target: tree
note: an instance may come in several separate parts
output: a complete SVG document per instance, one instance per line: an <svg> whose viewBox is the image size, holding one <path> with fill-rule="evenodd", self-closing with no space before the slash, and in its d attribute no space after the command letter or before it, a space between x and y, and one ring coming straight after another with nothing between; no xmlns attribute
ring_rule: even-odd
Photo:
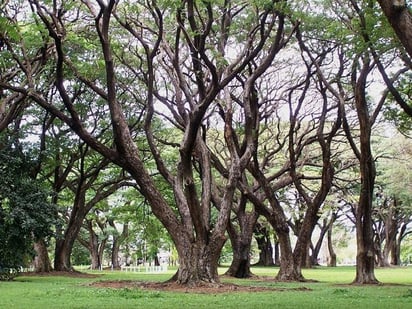
<svg viewBox="0 0 412 309"><path fill-rule="evenodd" d="M55 86L60 98L54 104L32 85L8 88L24 94L64 122L92 148L127 171L135 179L140 191L151 206L152 210L169 232L179 253L179 270L176 276L178 282L184 284L194 284L217 281L217 263L220 251L225 241L224 235L231 210L233 195L239 178L253 152L253 137L257 120L252 112L257 104L251 97L253 83L270 65L275 55L285 43L283 35L284 15L274 6L251 6L237 7L228 2L222 7L214 7L215 4L189 1L174 6L152 3L145 8L138 4L125 4L125 8L113 1L98 1L98 7L90 1L84 1L82 6L48 7L37 1L30 1L42 24L48 32L56 52L56 61L50 61L55 73ZM231 159L227 164L228 176L224 185L223 196L217 198L211 191L210 156L202 134L206 133L203 129L214 104L225 97L219 95L253 59L256 65L245 83L242 99L246 137L244 146L239 154L232 139L233 106L230 100L221 101L220 111L225 113L225 136ZM171 108L171 113L176 117L174 123L184 132L183 139L173 146L179 146L179 159L172 171L167 169L157 146L151 125L153 120L155 98ZM87 87L87 91L78 94L91 93L103 100L108 108L97 116L111 119L112 140L106 141L93 134L80 116L81 112L70 94L80 82ZM77 26L77 36L86 33L99 40L91 55L101 52L104 59L103 68L105 75L95 82L83 75L74 59L70 59L72 49L68 46L73 43L67 35L73 33L73 25ZM157 187L150 172L145 167L141 153L134 142L133 128L136 123L143 128L157 169L173 190L176 203L170 206ZM119 31L119 39L127 34L126 42L134 42L141 52L134 59L137 65L133 67L127 66L130 61L119 69L115 67L122 61L120 49L116 50L113 31ZM134 96L135 99L145 98L143 122L128 120L127 105L121 102ZM169 56L168 66L161 72L170 73L174 94L169 98L163 97L164 92L157 89L166 75L157 76L155 63L160 63ZM126 84L122 83L125 71L142 80L147 90L142 96L137 92L119 92ZM236 41L236 48L226 45L235 42L227 39L230 33L241 24L249 39ZM173 40L163 32L167 16L176 16L178 22ZM95 33L88 31L90 25L67 23L78 14L85 17L81 21L94 20ZM210 216L211 202L218 205L219 213L214 221ZM212 34L216 39L216 54L206 52L206 45L213 43ZM138 21L131 19L130 9L137 13L144 8L144 12ZM227 49L238 50L238 57L226 56ZM225 13L223 19L215 19L215 9ZM138 66L142 57L147 57L144 66ZM220 30L220 37L215 35L216 30ZM67 74L69 68L73 75ZM113 62L116 56L119 62Z"/></svg>
<svg viewBox="0 0 412 309"><path fill-rule="evenodd" d="M375 196L374 211L374 227L377 258L379 266L400 265L400 244L405 235L412 220L412 211L410 206L411 198L409 173L407 172L410 168L409 164L411 152L410 139L398 134L390 137L380 137L379 150L377 157L377 165L379 169L377 176L377 188Z"/></svg>
<svg viewBox="0 0 412 309"><path fill-rule="evenodd" d="M353 50L342 49L338 55L341 70L337 72L339 79L335 90L319 70L318 75L324 82L329 91L334 95L338 102L345 110L341 109L344 129L350 145L359 161L361 183L359 199L355 211L358 252L357 257L357 273L354 283L377 283L374 273L374 254L372 224L372 204L376 170L371 144L372 129L388 93L383 93L379 100L374 105L368 94L368 84L372 76L371 72L377 67L385 80L385 70L382 61L388 61L381 52L379 41L384 31L378 32L372 21L380 16L375 15L376 10L372 3L366 3L361 7L355 1L351 1L351 6L346 13L339 7L333 8L333 13L337 12L338 20L342 20L342 26L337 25L342 36L337 37L336 42L347 39L344 28L352 32L355 28L357 34L357 41L352 43ZM349 53L352 60L348 74L351 87L350 95L344 95L347 88L341 83L346 75L342 75L349 66L345 61ZM359 129L359 138L356 142L353 134L355 130L349 123L350 115L354 109L356 113ZM344 98L353 98L353 109L348 109L348 104ZM352 20L356 16L356 28Z"/></svg>
<svg viewBox="0 0 412 309"><path fill-rule="evenodd" d="M94 216L90 216L90 218L85 218L83 226L87 231L89 238L84 240L79 233L77 239L83 246L87 248L90 254L91 260L91 269L101 269L103 265L103 255L106 244L108 240L109 236L106 230L107 224L104 219L99 217L99 215L96 210Z"/></svg>
<svg viewBox="0 0 412 309"><path fill-rule="evenodd" d="M38 240L48 238L53 234L52 228L56 221L54 205L50 203L49 193L41 182L31 177L31 172L34 167L33 163L26 155L22 153L13 144L10 139L6 139L0 150L0 189L1 187L0 200L0 268L10 268L17 269L30 263L33 256L33 243ZM4 141L4 134L2 138Z"/></svg>
<svg viewBox="0 0 412 309"><path fill-rule="evenodd" d="M140 2L96 1L67 2L28 0L31 15L8 3L0 8L6 13L0 24L12 23L13 28L27 30L9 36L0 52L8 62L2 66L0 84L2 121L18 106L34 103L46 111L52 122L60 122L64 139L73 138L79 146L79 155L71 157L66 164L55 168L53 187L72 201L66 234L57 240L57 251L63 252L63 268L70 268L70 261L64 260L86 214L102 196L92 181L99 179L102 186L107 178L98 171L113 163L131 178L140 195L134 205L150 205L151 211L168 231L179 255L179 269L174 278L178 283L192 285L218 282L217 264L228 229L235 244L242 244L241 263L245 268L233 272L247 274L248 257L245 253L257 215L264 216L274 229L281 250L279 280L302 280L301 266L310 246L311 236L341 160L339 149L333 148L341 120L350 145L361 166L361 188L357 212L359 247L359 273L368 273L358 281L374 281L370 255L370 219L375 173L370 136L381 107L389 92L398 100L395 80L406 71L404 67L389 78L386 68L395 65L392 40L384 31L384 20L372 2L318 3L315 11L309 2L259 1L239 3L235 1L211 2L162 0ZM288 220L282 198L296 190L304 214L296 248L292 250ZM368 96L370 82L374 85L378 70L388 88L378 102ZM285 105L288 119L282 118ZM55 151L57 163L61 152ZM118 178L112 186L121 185Z"/></svg>
<svg viewBox="0 0 412 309"><path fill-rule="evenodd" d="M121 171L110 169L109 161L102 158L89 153L90 149L84 145L80 145L79 149L80 153L79 163L79 167L72 170L73 174L69 174L69 178L65 182L65 187L72 193L68 195L72 202L68 207L66 216L67 224L61 235L57 235L55 252L54 269L57 271L68 271L72 270L70 258L73 245L88 213L102 201L106 199L120 188L127 185L124 175Z"/></svg>

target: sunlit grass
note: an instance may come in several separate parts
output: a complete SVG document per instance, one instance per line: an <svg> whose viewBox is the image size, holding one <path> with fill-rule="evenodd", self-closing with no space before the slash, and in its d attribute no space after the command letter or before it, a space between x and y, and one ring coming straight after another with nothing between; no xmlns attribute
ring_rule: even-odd
<svg viewBox="0 0 412 309"><path fill-rule="evenodd" d="M99 288L91 286L94 281L109 280L165 281L173 275L176 269L169 269L167 273L158 273L154 274L125 272L116 271L88 272L97 276L93 278L87 278L52 276L22 276L17 278L15 282L0 282L0 308L27 308L31 309L42 308L176 308L356 308L412 308L412 268L394 268L376 269L376 276L384 284L375 286L356 286L350 285L355 275L355 267L344 267L330 268L322 267L304 270L304 276L312 281L295 283L277 282L273 280L277 272L277 268L254 267L252 272L259 277L248 279L236 279L224 277L222 281L242 285L270 287L273 291L255 292L251 293L243 292L220 293L216 294L182 293L144 290L137 288ZM226 269L222 268L218 272L223 274Z"/></svg>

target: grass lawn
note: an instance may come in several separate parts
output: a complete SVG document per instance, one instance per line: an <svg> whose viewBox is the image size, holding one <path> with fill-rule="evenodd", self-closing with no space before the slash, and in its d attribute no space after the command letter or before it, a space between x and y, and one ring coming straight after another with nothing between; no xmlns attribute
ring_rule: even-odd
<svg viewBox="0 0 412 309"><path fill-rule="evenodd" d="M0 308L27 308L31 309L42 308L114 308L235 308L366 308L412 308L412 267L376 269L376 276L384 284L375 286L353 286L349 284L355 277L355 267L342 267L332 268L320 267L315 269L304 270L304 277L318 282L291 283L275 282L273 278L278 270L273 268L252 268L253 272L260 278L245 280L222 278L222 282L259 287L270 287L272 291L250 292L210 293L174 292L155 290L145 290L138 288L100 288L91 286L93 282L110 280L164 281L173 275L173 270L162 274L130 273L113 271L99 272L91 272L99 277L91 278L55 276L21 276L12 282L0 282Z"/></svg>

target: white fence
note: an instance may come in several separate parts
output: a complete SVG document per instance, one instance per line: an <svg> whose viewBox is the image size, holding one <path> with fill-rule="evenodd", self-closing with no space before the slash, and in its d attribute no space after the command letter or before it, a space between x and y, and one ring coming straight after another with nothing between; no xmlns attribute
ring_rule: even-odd
<svg viewBox="0 0 412 309"><path fill-rule="evenodd" d="M153 266L137 265L139 266L121 266L121 271L130 272L139 272L156 273L165 272L168 270L168 266L167 265Z"/></svg>

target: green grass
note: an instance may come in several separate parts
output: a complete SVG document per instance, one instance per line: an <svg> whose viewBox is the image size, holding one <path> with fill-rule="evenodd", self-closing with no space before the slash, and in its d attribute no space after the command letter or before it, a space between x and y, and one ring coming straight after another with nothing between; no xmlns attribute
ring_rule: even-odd
<svg viewBox="0 0 412 309"><path fill-rule="evenodd" d="M278 269L270 268L253 268L253 272L258 275L259 279L244 280L223 278L223 282L234 283L242 285L271 287L275 290L268 292L236 292L220 294L209 294L181 293L158 291L152 291L130 288L115 289L90 287L90 283L97 281L110 280L164 281L174 274L172 270L165 274L125 273L117 272L98 272L99 277L93 278L74 278L55 276L20 276L13 282L0 282L0 308L27 308L31 309L44 308L156 308L335 308L392 308L412 308L412 268L398 268L376 269L376 276L384 284L375 286L353 286L349 284L354 278L356 270L352 267L343 267L331 268L322 267L303 271L306 279L314 279L318 282L291 283L277 282L272 280Z"/></svg>

